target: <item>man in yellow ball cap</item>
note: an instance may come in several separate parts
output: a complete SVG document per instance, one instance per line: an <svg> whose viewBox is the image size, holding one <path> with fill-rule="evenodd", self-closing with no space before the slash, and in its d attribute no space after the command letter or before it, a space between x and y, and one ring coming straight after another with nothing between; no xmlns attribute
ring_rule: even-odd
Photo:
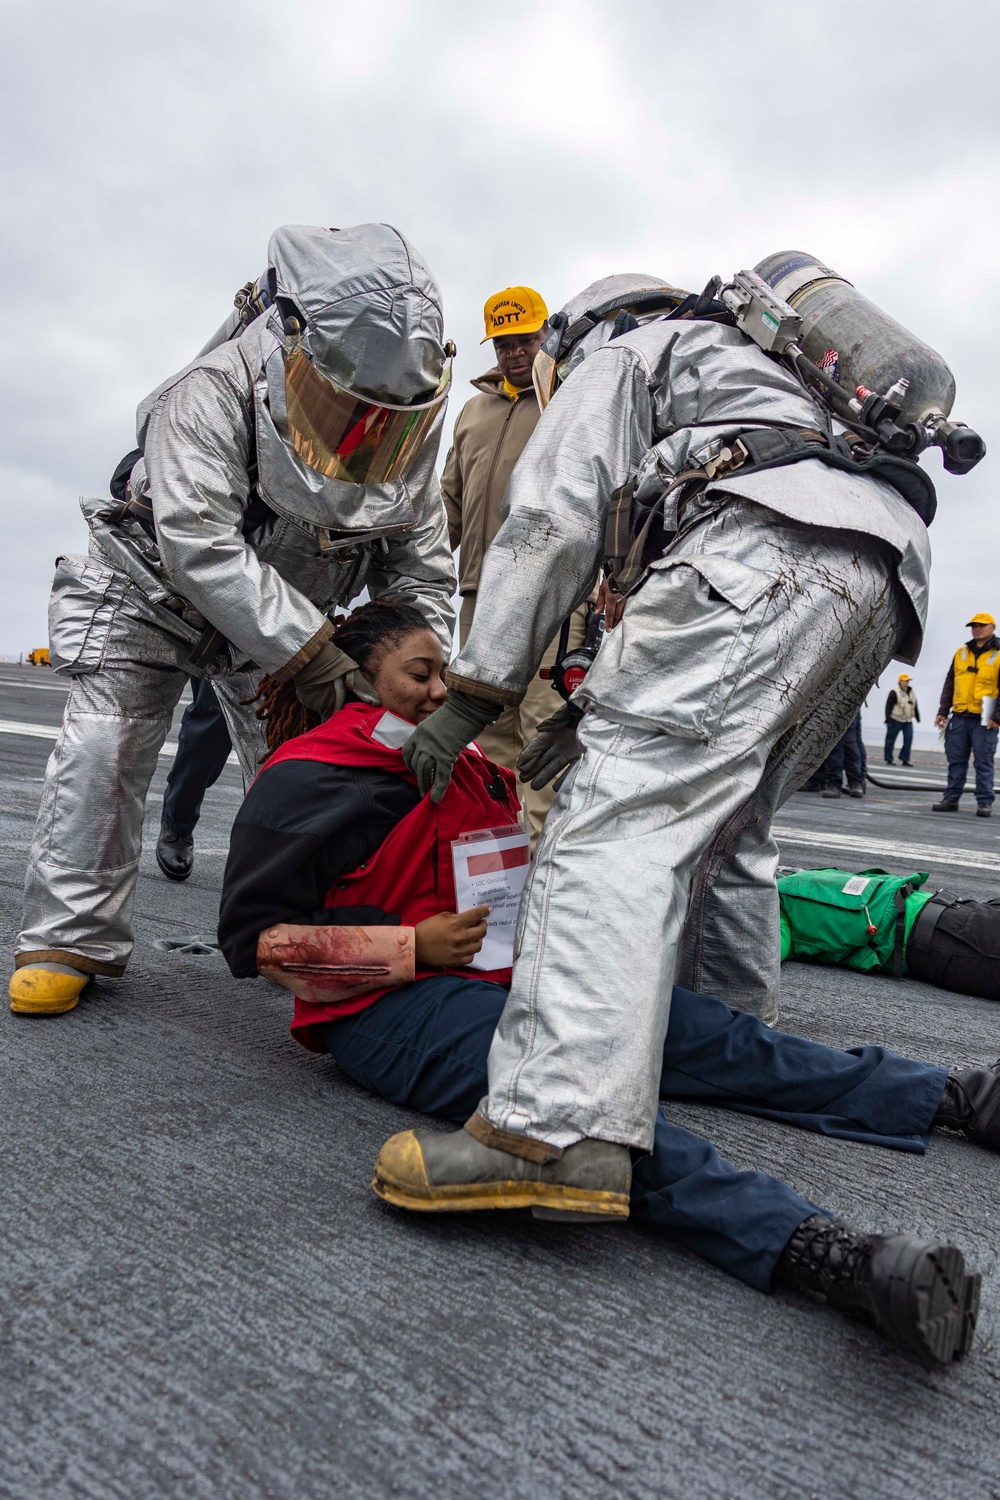
<svg viewBox="0 0 1000 1500"><path fill-rule="evenodd" d="M485 333L481 343L494 340L494 349L498 357L505 353L509 354L519 345L519 336L535 336L527 371L528 384L531 383L531 364L544 336L548 315L546 304L540 294L526 286L506 288L488 298L484 306Z"/></svg>
<svg viewBox="0 0 1000 1500"><path fill-rule="evenodd" d="M547 330L547 306L538 292L528 286L513 286L489 296L484 307L484 343L492 340L497 365L471 382L478 394L469 400L458 417L441 481L453 549L461 545L459 576L461 641L467 640L475 610L483 558L501 523L501 503L511 474L539 419L540 411L532 385L532 365ZM549 681L537 674L519 706L506 709L497 721L479 732L478 743L489 758L513 771L518 756L560 702ZM527 812L534 843L555 794L552 785L536 790L526 783L519 783L519 794ZM588 605L580 606L571 617L567 644L570 651L584 641ZM551 668L559 643L554 640L543 657L540 672Z"/></svg>
<svg viewBox="0 0 1000 1500"><path fill-rule="evenodd" d="M995 634L996 618L989 612L979 611L967 623L972 638L957 650L945 679L935 725L945 729L945 747L948 764L948 783L943 798L932 806L935 811L956 812L963 791L970 757L974 760L977 816L990 817L994 798L994 766L1000 722L997 717L1000 692L1000 641Z"/></svg>
<svg viewBox="0 0 1000 1500"><path fill-rule="evenodd" d="M920 722L919 708L910 675L904 672L899 675L896 687L890 690L887 697L885 711L886 736L884 746L884 757L886 764L892 765L894 761L894 750L897 736L902 735L902 746L899 764L909 768L912 763L911 759L914 722Z"/></svg>

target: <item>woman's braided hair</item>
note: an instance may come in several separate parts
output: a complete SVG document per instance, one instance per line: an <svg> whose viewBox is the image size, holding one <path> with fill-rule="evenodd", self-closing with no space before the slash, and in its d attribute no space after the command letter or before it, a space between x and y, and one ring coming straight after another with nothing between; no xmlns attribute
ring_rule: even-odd
<svg viewBox="0 0 1000 1500"><path fill-rule="evenodd" d="M401 598L379 597L360 606L351 613L337 621L331 638L334 644L356 661L363 675L376 671L381 654L415 631L428 628L426 619L413 603ZM256 718L264 723L269 754L288 740L318 726L322 721L319 715L305 707L297 698L293 679L278 681L266 674L262 679L258 693L248 702L257 704Z"/></svg>

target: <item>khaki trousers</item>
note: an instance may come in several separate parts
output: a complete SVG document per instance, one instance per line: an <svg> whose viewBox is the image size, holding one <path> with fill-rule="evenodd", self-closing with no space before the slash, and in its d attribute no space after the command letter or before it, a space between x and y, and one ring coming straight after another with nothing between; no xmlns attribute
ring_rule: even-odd
<svg viewBox="0 0 1000 1500"><path fill-rule="evenodd" d="M515 771L517 756L536 735L539 725L559 708L563 701L551 682L536 675L521 703L515 708L506 708L498 720L477 735L477 742L490 761ZM555 795L552 784L536 791L518 778L518 793L527 817L533 850ZM585 602L572 615L569 636L569 648L573 649L583 643L589 605ZM464 645L470 631L475 610L476 594L468 594L462 597L460 616L460 642ZM558 636L546 650L541 666L550 667L557 657Z"/></svg>

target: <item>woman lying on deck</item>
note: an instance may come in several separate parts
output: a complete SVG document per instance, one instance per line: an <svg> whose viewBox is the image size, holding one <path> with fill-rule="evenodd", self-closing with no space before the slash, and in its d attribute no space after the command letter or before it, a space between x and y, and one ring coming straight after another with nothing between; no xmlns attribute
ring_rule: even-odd
<svg viewBox="0 0 1000 1500"><path fill-rule="evenodd" d="M223 892L218 938L234 976L266 975L296 993L291 1031L304 1046L330 1055L351 1078L391 1102L451 1122L466 1122L487 1090L487 1057L508 991L510 968L488 972L471 967L486 935L487 907L456 913L451 841L483 829L518 834L513 778L472 748L463 753L441 804L421 798L400 750L407 737L444 699L441 647L412 605L384 598L359 607L336 631L336 643L357 661L380 706L352 700L324 723L311 728L289 685L264 681L262 708L274 753L250 789L235 821ZM817 1294L925 1363L945 1363L968 1352L974 1332L980 1277L967 1271L959 1248L905 1234L871 1236L852 1229L772 1176L727 1164L708 1141L671 1122L660 1109L652 1154L640 1159L607 1216L643 1220L762 1292L778 1285ZM836 1137L922 1153L934 1126L951 1128L992 1149L1000 1148L1000 1065L954 1073L868 1045L844 1052L776 1031L711 999L675 987L663 1063L661 1098L703 1101ZM574 1218L574 1183L557 1162L525 1163L520 1205L543 1217ZM394 1184L391 1158L376 1167L375 1191L387 1201L432 1209ZM435 1132L421 1130L407 1136L424 1155L433 1149Z"/></svg>

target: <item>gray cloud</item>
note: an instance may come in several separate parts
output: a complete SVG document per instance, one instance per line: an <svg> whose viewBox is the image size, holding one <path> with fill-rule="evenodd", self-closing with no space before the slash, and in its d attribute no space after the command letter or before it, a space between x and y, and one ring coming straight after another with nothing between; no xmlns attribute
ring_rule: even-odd
<svg viewBox="0 0 1000 1500"><path fill-rule="evenodd" d="M235 288L262 268L268 235L278 222L394 221L419 245L444 287L449 330L459 345L457 399L490 359L478 346L482 300L505 283L530 282L556 307L595 276L639 267L691 286L785 246L816 251L946 355L958 378L957 414L978 426L998 453L996 332L998 131L993 103L998 24L987 3L806 6L791 0L593 3L547 0L513 9L428 0L380 4L378 13L338 0L126 4L99 0L86 7L42 0L3 11L4 224L2 253L8 351L2 367L0 482L13 582L0 597L0 651L22 651L44 640L47 586L55 553L86 547L75 495L104 489L115 461L131 444L135 402L190 357L227 312ZM929 698L971 608L1000 607L991 562L999 541L990 460L968 480L942 479L928 648L916 678Z"/></svg>

